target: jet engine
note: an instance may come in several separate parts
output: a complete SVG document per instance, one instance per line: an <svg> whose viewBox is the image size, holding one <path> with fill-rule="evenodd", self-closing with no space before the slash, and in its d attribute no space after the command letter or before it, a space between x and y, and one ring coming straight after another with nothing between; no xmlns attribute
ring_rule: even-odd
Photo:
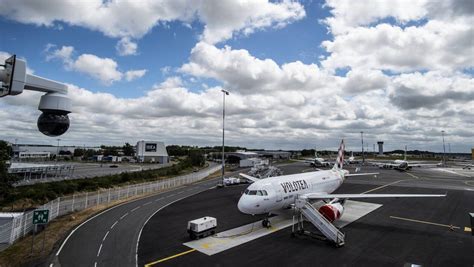
<svg viewBox="0 0 474 267"><path fill-rule="evenodd" d="M332 203L326 204L320 207L319 210L319 211L328 221L333 222L341 217L343 213L344 209L343 205L341 203L337 202L336 203Z"/></svg>

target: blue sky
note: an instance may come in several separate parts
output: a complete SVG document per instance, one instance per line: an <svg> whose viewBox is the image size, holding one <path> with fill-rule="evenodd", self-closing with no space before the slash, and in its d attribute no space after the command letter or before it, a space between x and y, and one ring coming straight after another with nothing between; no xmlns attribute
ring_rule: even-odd
<svg viewBox="0 0 474 267"><path fill-rule="evenodd" d="M66 143L107 144L134 143L139 139L162 140L169 144L219 145L221 101L220 88L231 90L227 106L228 144L279 149L312 148L335 148L341 138L346 138L348 147L359 148L359 132L363 130L370 145L384 139L387 149L399 149L405 144L414 149L440 151L440 132L445 130L453 151L469 151L474 135L472 122L474 101L473 77L474 53L473 6L450 0L436 6L419 1L373 1L369 7L363 2L344 0L306 1L236 1L202 0L150 2L90 0L86 2L67 0L47 0L39 2L0 0L0 60L14 53L26 59L34 74L68 84L73 106L70 130L62 137ZM38 95L27 92L17 97L6 97L0 100L0 138L11 140L15 135L25 142L54 143L54 139L41 135L36 128Z"/></svg>
<svg viewBox="0 0 474 267"><path fill-rule="evenodd" d="M35 74L77 85L95 92L108 92L120 97L128 98L141 96L155 84L163 82L168 76L179 74L173 71L188 61L190 51L198 41L203 29L203 24L199 22L193 22L189 26L179 21L168 22L157 26L138 41L138 54L134 56L118 56L115 48L118 38L112 38L105 36L100 32L77 26L72 26L62 22L55 22L53 26L48 27L24 24L5 18L0 17L0 26L4 40L0 45L0 50L26 58L29 67L35 70ZM298 60L307 64L318 63L318 56L327 54L320 46L322 41L330 38L327 28L317 20L329 16L328 9L323 7L321 2L309 1L305 3L306 17L283 28L259 30L256 34L249 35L237 34L234 38L217 44L217 47L230 46L234 49L246 49L251 54L259 58L271 58L279 64L290 62ZM58 47L65 46L74 46L76 54L93 54L103 58L111 58L121 66L123 72L127 69L148 69L146 75L139 79L130 82L122 81L107 86L84 74L69 71L64 69L61 62L57 60L46 61L46 54L45 49L48 44L53 44ZM192 90L202 90L201 85L188 82ZM212 79L205 80L210 86L220 83ZM167 66L172 71L165 73L161 70Z"/></svg>

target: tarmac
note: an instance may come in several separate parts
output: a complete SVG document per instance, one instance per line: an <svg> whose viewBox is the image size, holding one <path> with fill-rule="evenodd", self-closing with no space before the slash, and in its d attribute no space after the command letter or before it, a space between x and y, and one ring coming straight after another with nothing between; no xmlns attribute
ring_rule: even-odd
<svg viewBox="0 0 474 267"><path fill-rule="evenodd" d="M186 229L187 221L206 216L216 217L218 222L217 232L220 233L260 221L263 216L253 216L240 213L236 205L241 193L247 185L232 186L221 189L210 189L175 202L163 208L151 217L143 228L138 248L138 266L160 266L240 266L248 264L257 265L291 266L298 265L356 266L393 265L401 266L414 264L432 266L472 266L474 262L474 239L469 230L471 226L468 213L474 211L474 179L471 173L458 174L434 169L414 169L406 173L393 170L380 169L373 167L364 167L362 172L381 172L377 177L349 177L336 193L423 193L447 194L446 198L400 199L372 199L363 201L383 205L370 213L356 220L343 228L346 238L344 247L336 248L318 239L301 236L291 237L291 226L242 243L209 256L183 244L190 241ZM280 166L285 174L295 173L313 170L302 162ZM351 171L355 168L348 166Z"/></svg>

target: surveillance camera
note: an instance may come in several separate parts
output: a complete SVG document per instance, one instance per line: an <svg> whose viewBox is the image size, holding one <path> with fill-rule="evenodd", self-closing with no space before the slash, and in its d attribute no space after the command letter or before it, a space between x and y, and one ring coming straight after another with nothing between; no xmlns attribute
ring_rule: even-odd
<svg viewBox="0 0 474 267"><path fill-rule="evenodd" d="M71 100L63 94L59 93L47 93L41 97L40 103L38 109L43 112L38 119L37 124L39 131L48 136L58 136L64 134L68 130L70 122L67 114L70 113L71 105Z"/></svg>
<svg viewBox="0 0 474 267"><path fill-rule="evenodd" d="M26 62L21 59L17 59L15 55L5 60L4 69L0 71L0 80L1 84L0 91L0 97L11 95L21 94L23 89L43 92L47 93L41 97L38 109L44 113L38 119L37 124L39 131L48 136L57 136L61 135L67 131L69 127L69 119L67 114L71 112L71 101L67 96L67 85L38 76L26 73Z"/></svg>

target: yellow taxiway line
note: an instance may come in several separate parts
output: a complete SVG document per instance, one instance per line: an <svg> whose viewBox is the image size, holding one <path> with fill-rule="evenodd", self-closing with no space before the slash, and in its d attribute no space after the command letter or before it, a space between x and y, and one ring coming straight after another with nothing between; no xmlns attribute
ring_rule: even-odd
<svg viewBox="0 0 474 267"><path fill-rule="evenodd" d="M400 182L404 181L406 180L400 180L387 184L383 185L370 190L366 191L360 194L367 194L367 193L375 191L389 186Z"/></svg>
<svg viewBox="0 0 474 267"><path fill-rule="evenodd" d="M425 221L418 220L414 219L405 218L394 216L390 216L390 218L395 219L407 221L421 223L425 224L438 226L445 227L452 229L460 229L460 227L451 225L442 224Z"/></svg>
<svg viewBox="0 0 474 267"><path fill-rule="evenodd" d="M154 265L171 259L188 254L189 253L196 251L196 249L190 249L190 250L167 257L156 261L145 264L145 267L149 267Z"/></svg>

